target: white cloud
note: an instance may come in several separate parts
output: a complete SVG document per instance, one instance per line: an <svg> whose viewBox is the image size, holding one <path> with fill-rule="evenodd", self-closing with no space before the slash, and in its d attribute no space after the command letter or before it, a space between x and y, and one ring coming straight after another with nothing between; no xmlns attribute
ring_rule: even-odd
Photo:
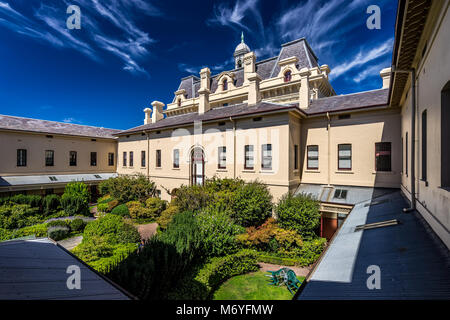
<svg viewBox="0 0 450 320"><path fill-rule="evenodd" d="M346 72L355 68L363 65L369 62L386 55L387 54L391 53L392 48L394 39L392 38L386 41L382 44L375 47L359 51L355 56L348 60L336 66L331 70L330 77L334 79L337 78Z"/></svg>

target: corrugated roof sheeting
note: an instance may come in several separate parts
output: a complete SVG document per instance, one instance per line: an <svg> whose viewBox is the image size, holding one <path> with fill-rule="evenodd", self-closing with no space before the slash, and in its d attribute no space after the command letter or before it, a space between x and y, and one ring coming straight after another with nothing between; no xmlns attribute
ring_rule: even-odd
<svg viewBox="0 0 450 320"><path fill-rule="evenodd" d="M39 239L35 240L25 240L0 242L0 300L47 300L51 299L62 300L126 300L130 299L127 295L86 266L59 246L47 239ZM66 273L67 268L72 265L78 266L80 270L81 289L68 289L66 283L68 278L71 274Z"/></svg>
<svg viewBox="0 0 450 320"><path fill-rule="evenodd" d="M48 174L50 175L41 175L19 176L6 176L0 177L0 187L16 186L23 185L39 185L64 183L68 183L74 181L102 181L117 176L117 173L97 173L95 174L78 174L56 175ZM57 180L51 180L50 177L55 177Z"/></svg>
<svg viewBox="0 0 450 320"><path fill-rule="evenodd" d="M403 213L402 208L409 206L398 191L379 198L379 204L366 206L369 201L356 205L344 223L306 285L297 298L301 300L324 299L438 299L450 299L450 269L447 249L438 245L436 236L430 233L418 213ZM367 286L367 280L372 273L367 273L367 267L375 265L380 268L380 280L381 288L369 290ZM384 221L394 219L401 221L399 225L367 230L353 231L357 225ZM389 200L384 203L380 200Z"/></svg>

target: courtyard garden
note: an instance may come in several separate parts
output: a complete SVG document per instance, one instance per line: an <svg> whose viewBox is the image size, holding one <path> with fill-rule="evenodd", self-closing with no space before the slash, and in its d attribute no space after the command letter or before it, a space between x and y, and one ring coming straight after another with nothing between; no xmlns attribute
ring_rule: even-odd
<svg viewBox="0 0 450 320"><path fill-rule="evenodd" d="M326 240L317 236L316 232L320 222L319 203L309 196L286 194L275 205L266 185L258 181L245 182L239 179L208 179L203 186L182 186L173 192L171 203L160 199L155 195L155 184L144 176L121 176L104 181L98 186L101 197L91 209L96 213L94 220L89 205L90 196L87 186L81 182L68 183L63 196L50 195L45 197L22 195L0 199L0 241L31 235L38 237L50 237L56 241L76 237L83 239L71 251L82 260L142 300L173 299L205 300L210 299L290 299L293 295L284 287L269 286L269 279L259 267L264 263L281 266L308 267L316 261L326 245ZM148 234L143 238L144 228Z"/></svg>

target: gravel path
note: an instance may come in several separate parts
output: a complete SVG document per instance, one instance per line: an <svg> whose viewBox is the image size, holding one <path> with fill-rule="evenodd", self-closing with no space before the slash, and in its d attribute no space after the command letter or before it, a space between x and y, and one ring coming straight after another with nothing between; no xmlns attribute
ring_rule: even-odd
<svg viewBox="0 0 450 320"><path fill-rule="evenodd" d="M284 267L288 268L292 270L296 273L297 276L301 276L306 277L310 270L311 269L307 267L287 266L276 265L265 263L259 262L260 270L264 272L269 271L277 271L282 268Z"/></svg>
<svg viewBox="0 0 450 320"><path fill-rule="evenodd" d="M65 248L65 249L70 250L74 248L79 244L80 244L83 238L83 236L78 236L74 237L58 241L57 243Z"/></svg>
<svg viewBox="0 0 450 320"><path fill-rule="evenodd" d="M158 225L157 223L148 223L150 224L146 224L138 225L136 226L141 236L142 241L143 240L146 240L150 238L154 235L156 234L156 232Z"/></svg>

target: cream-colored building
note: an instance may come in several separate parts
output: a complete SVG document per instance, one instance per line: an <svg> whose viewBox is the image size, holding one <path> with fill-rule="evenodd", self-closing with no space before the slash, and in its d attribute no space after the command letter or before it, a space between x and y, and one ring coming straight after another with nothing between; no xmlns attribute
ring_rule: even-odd
<svg viewBox="0 0 450 320"><path fill-rule="evenodd" d="M117 138L111 135L120 131L73 124L0 115L0 147L2 154L0 165L0 194L7 195L22 192L42 194L55 192L62 193L65 185L72 181L84 181L94 187L101 181L116 175Z"/></svg>
<svg viewBox="0 0 450 320"><path fill-rule="evenodd" d="M155 182L162 198L169 201L174 190L182 185L199 184L212 177L242 178L246 181L259 180L267 185L276 201L288 191L313 193L322 201L323 224L329 224L334 231L362 194L375 194L399 188L410 199L412 178L415 186L412 207L416 207L443 242L449 247L450 205L450 136L446 124L450 123L449 88L450 63L448 33L450 26L449 1L435 1L422 15L415 12L424 6L412 5L398 13L392 71L390 66L380 71L380 89L337 96L329 80L330 67L321 65L305 38L283 44L277 56L260 61L242 39L234 51L235 68L212 75L209 68L202 69L199 74L181 79L172 101L166 104L156 100L144 112L144 124L121 132L110 132L93 143L91 134L84 137L59 136L50 141L41 133L27 133L1 130L0 142L9 148L8 156L0 164L0 178L22 175L92 173L143 174ZM40 157L27 168L15 167L15 151L32 143L32 139L39 139L32 152ZM78 144L85 160L76 171L66 165L70 149L69 141ZM411 144L412 91L410 73L411 67L416 69L415 151ZM50 142L57 150L62 164L49 169L43 165L42 154ZM98 167L88 166L91 148L101 154ZM104 161L107 153L115 153L114 166L108 166ZM411 169L411 157L415 160L414 170Z"/></svg>

